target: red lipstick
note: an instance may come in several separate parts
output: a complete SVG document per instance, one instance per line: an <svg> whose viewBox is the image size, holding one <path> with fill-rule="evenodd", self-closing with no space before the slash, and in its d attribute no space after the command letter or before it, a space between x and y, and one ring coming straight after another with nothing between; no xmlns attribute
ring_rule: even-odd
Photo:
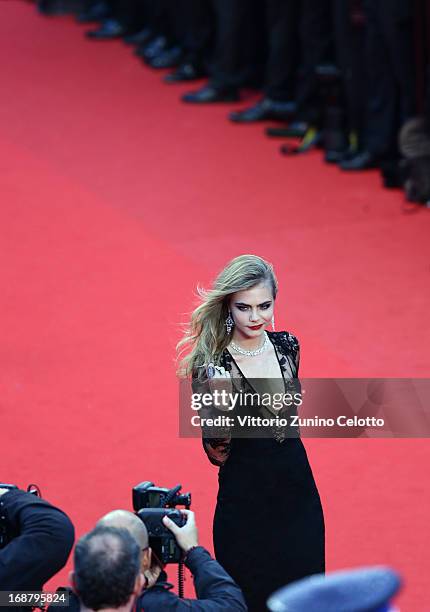
<svg viewBox="0 0 430 612"><path fill-rule="evenodd" d="M248 326L249 328L253 330L257 330L261 328L264 325L262 324L254 326Z"/></svg>

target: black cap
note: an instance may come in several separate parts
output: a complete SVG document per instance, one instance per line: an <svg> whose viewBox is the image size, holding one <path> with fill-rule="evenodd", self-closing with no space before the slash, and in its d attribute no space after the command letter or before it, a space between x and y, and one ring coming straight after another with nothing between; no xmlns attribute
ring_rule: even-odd
<svg viewBox="0 0 430 612"><path fill-rule="evenodd" d="M327 575L318 574L305 578L280 589L270 596L267 603L270 612L378 612L388 605L391 599L398 591L401 585L401 577L391 568L378 566L333 572Z"/></svg>

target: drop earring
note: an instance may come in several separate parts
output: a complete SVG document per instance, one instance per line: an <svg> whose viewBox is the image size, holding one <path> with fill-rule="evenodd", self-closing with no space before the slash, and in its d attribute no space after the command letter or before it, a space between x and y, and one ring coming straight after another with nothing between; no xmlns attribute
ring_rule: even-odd
<svg viewBox="0 0 430 612"><path fill-rule="evenodd" d="M272 315L271 322L272 330L275 331L275 322L274 315Z"/></svg>
<svg viewBox="0 0 430 612"><path fill-rule="evenodd" d="M231 315L231 311L230 310L228 316L225 321L226 330L227 334L230 334L232 330L234 325L234 321Z"/></svg>

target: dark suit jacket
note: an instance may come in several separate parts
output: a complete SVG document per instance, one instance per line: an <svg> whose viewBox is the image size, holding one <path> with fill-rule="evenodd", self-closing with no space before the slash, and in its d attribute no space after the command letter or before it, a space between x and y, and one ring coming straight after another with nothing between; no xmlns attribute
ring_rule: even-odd
<svg viewBox="0 0 430 612"><path fill-rule="evenodd" d="M190 551L185 563L193 575L195 588L198 599L182 599L176 594L171 591L172 585L168 583L166 573L162 572L156 584L141 595L136 604L135 612L233 612L246 612L247 608L241 590L217 561L213 559L206 549L200 546ZM69 589L58 589L68 591L70 595L70 602L67 612L79 612L80 606L78 597ZM59 608L50 606L47 612L58 612Z"/></svg>
<svg viewBox="0 0 430 612"><path fill-rule="evenodd" d="M218 562L214 560L206 549L200 546L190 551L185 563L193 575L195 588L198 600L181 599L174 593L170 591L171 585L165 582L166 576L163 572L155 586L145 591L139 599L136 612L154 612L158 611L185 612L192 610L196 612L242 612L248 610L241 591L234 581Z"/></svg>
<svg viewBox="0 0 430 612"><path fill-rule="evenodd" d="M69 518L63 512L46 501L31 494L20 490L12 490L0 497L0 521L14 537L0 552L0 590L41 590L44 584L65 565L73 545L74 539L74 528Z"/></svg>

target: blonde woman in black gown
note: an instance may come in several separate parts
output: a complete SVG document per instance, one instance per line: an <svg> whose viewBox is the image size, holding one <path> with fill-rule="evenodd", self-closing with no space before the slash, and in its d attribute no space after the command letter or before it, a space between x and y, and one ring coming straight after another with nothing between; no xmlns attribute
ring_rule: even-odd
<svg viewBox="0 0 430 612"><path fill-rule="evenodd" d="M213 526L214 548L217 559L242 588L250 611L261 612L266 609L265 603L269 595L279 587L311 574L325 572L324 518L319 495L302 441L297 434L292 438L283 429L275 428L259 438L237 437L226 427L219 437L203 437L203 446L211 463L219 467L219 488ZM278 286L272 265L256 255L242 255L232 260L220 273L209 291L200 291L202 302L192 314L188 331L178 345L179 350L189 349L178 370L180 376L192 376L193 392L211 391L214 379L223 379L236 390L255 392L256 383L266 381L285 393L290 383L298 378L300 351L297 338L287 331L267 331L268 326L274 327L274 309ZM273 416L270 407L259 406L260 416Z"/></svg>

